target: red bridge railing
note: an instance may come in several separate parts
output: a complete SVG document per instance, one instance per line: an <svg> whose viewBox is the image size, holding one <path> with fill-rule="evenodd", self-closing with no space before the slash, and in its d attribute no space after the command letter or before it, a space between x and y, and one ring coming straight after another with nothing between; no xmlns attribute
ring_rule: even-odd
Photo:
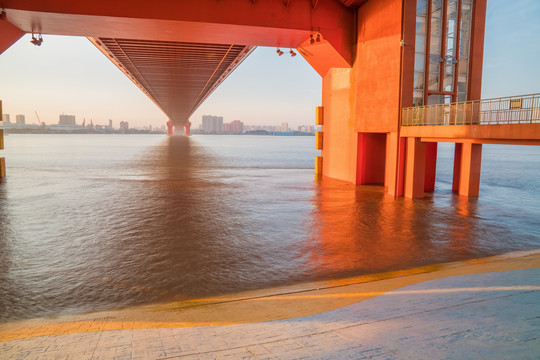
<svg viewBox="0 0 540 360"><path fill-rule="evenodd" d="M480 100L436 105L430 105L419 107L402 108L402 126L425 126L448 125L490 125L540 123L540 93L533 94Z"/></svg>

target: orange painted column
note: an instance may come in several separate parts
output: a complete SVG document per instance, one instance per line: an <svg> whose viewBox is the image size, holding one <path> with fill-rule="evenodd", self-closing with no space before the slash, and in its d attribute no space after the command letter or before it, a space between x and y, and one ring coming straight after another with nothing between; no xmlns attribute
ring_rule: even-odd
<svg viewBox="0 0 540 360"><path fill-rule="evenodd" d="M426 164L425 173L424 192L433 192L435 189L436 170L437 158L437 148L438 143L434 142L429 142L431 143L426 143Z"/></svg>
<svg viewBox="0 0 540 360"><path fill-rule="evenodd" d="M475 197L479 195L480 178L481 166L482 144L464 143L463 142L461 150L461 159L459 179L459 189L458 193L462 196Z"/></svg>
<svg viewBox="0 0 540 360"><path fill-rule="evenodd" d="M191 122L189 121L188 120L185 124L185 134L186 136L190 136L191 135L190 130L191 126Z"/></svg>
<svg viewBox="0 0 540 360"><path fill-rule="evenodd" d="M385 186L389 195L396 196L403 196L403 189L405 169L406 142L406 138L400 138L398 143L398 137L397 132L392 132L387 134L386 164L385 171Z"/></svg>
<svg viewBox="0 0 540 360"><path fill-rule="evenodd" d="M458 193L459 191L460 173L461 167L461 163L462 143L455 143L454 160L453 176L452 189L453 192Z"/></svg>
<svg viewBox="0 0 540 360"><path fill-rule="evenodd" d="M406 159L405 182L404 196L410 198L424 198L425 165L426 153L426 144L421 142L419 138L409 137L406 141L407 144L406 149Z"/></svg>

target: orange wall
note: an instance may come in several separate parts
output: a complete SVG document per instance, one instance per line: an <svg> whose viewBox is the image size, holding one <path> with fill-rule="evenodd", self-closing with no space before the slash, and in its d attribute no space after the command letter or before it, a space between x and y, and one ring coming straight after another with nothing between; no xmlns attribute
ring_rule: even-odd
<svg viewBox="0 0 540 360"><path fill-rule="evenodd" d="M389 133L398 131L400 105L407 106L412 105L415 18L415 0L405 0L404 24L402 27L402 0L379 0L365 2L358 10L357 43L353 45L356 51L356 57L353 67L345 77L346 70L333 69L323 79L323 105L325 109L325 146L323 152L323 171L326 176L357 183L369 178L370 174L357 173L358 158L358 133ZM406 46L401 47L402 31ZM384 177L377 176L377 182L384 182ZM401 63L405 70L403 78L401 74ZM384 164L384 155L378 159ZM348 76L349 85L345 84Z"/></svg>
<svg viewBox="0 0 540 360"><path fill-rule="evenodd" d="M396 131L398 122L400 89L400 55L401 49L400 45L401 39L401 0L380 0L376 1L369 1L358 9L358 34L356 50L356 58L354 69L356 96L356 132L385 132Z"/></svg>
<svg viewBox="0 0 540 360"><path fill-rule="evenodd" d="M352 117L351 73L351 69L338 69L334 68L329 71L323 80L323 95L322 99L324 108L324 124L322 128L324 135L322 155L323 157L323 174L326 176L355 183L356 179L356 146L357 138L354 128L355 123Z"/></svg>
<svg viewBox="0 0 540 360"><path fill-rule="evenodd" d="M370 177L375 176L377 182L384 182L385 176L379 171L368 174L364 171L368 168L378 169L384 166L385 158L384 154L368 164L363 160L359 163L357 159L362 152L357 149L358 133L397 133L398 129L400 106L412 106L412 97L414 54L414 41L416 0L404 0L405 8L401 0L379 0L365 2L358 10L357 42L354 46L356 50L356 58L349 77L349 87L345 86L345 76L337 76L341 70L334 69L323 80L323 105L325 109L325 148L323 152L323 161L324 175L331 177L356 183L371 182ZM401 47L402 33L406 46ZM402 77L401 68L403 63L404 72ZM395 162L389 166L396 168ZM403 8L406 15L401 16ZM395 156L386 157L395 160Z"/></svg>

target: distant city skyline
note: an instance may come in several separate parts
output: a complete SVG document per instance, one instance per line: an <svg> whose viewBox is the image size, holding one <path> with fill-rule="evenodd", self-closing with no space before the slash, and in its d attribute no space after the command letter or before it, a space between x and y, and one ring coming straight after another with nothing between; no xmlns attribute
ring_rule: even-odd
<svg viewBox="0 0 540 360"><path fill-rule="evenodd" d="M117 124L124 121L134 127L161 126L169 120L128 78L85 38L45 35L42 47L32 45L28 34L0 55L0 98L3 102L4 113L11 115L12 123L16 115L25 115L26 123L38 123L37 115L46 124L57 124L59 114L73 114L78 119L92 119L94 123L105 124L111 119ZM204 113L222 116L225 123L240 119L244 124L277 126L286 121L292 129L307 124L314 124L315 107L321 105L322 79L301 56L291 57L287 54L278 57L274 48L259 48L255 50L194 113L190 119L194 128L198 128ZM522 0L510 2L499 0L489 0L487 10L482 97L487 98L540 92L540 68L537 64L540 57L540 2L536 0Z"/></svg>

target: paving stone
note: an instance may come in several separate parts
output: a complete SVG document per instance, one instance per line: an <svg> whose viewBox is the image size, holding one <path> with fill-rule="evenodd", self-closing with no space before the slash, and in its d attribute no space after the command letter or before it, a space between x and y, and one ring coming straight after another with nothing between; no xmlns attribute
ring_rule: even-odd
<svg viewBox="0 0 540 360"><path fill-rule="evenodd" d="M537 358L540 339L540 269L519 270L460 276L429 281L405 287L359 303L323 313L301 318L242 325L164 329L120 330L50 336L43 336L0 342L0 360L15 359L172 359L268 359L272 358L287 359L385 359L504 358Z"/></svg>

